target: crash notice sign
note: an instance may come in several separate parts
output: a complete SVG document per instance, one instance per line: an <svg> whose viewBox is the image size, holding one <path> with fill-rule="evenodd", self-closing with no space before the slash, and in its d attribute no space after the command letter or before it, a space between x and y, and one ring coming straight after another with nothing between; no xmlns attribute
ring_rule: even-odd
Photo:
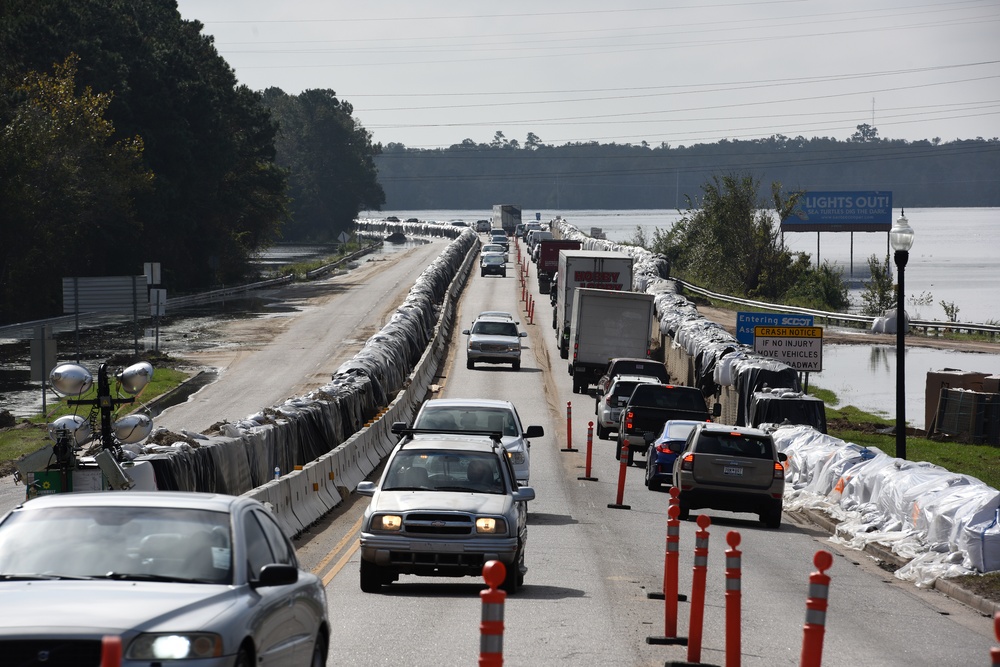
<svg viewBox="0 0 1000 667"><path fill-rule="evenodd" d="M754 353L779 361L798 371L815 372L822 372L822 327L810 326L755 326Z"/></svg>

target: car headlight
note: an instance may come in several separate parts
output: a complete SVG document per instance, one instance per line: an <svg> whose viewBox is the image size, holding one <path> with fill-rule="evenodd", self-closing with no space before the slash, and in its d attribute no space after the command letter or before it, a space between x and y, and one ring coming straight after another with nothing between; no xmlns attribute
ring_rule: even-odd
<svg viewBox="0 0 1000 667"><path fill-rule="evenodd" d="M372 531L397 532L401 530L402 524L402 519L400 515L384 514L374 516L371 521L370 527Z"/></svg>
<svg viewBox="0 0 1000 667"><path fill-rule="evenodd" d="M524 464L526 459L524 452L516 451L518 452L512 452L508 451L508 458L510 458L514 464L519 465Z"/></svg>
<svg viewBox="0 0 1000 667"><path fill-rule="evenodd" d="M507 530L507 525L505 520L501 518L482 517L476 519L476 525L477 533L482 534L506 534Z"/></svg>
<svg viewBox="0 0 1000 667"><path fill-rule="evenodd" d="M147 661L170 660L201 659L223 656L223 645L221 637L215 633L195 632L189 633L157 634L141 634L130 645L126 653L126 658L133 660Z"/></svg>

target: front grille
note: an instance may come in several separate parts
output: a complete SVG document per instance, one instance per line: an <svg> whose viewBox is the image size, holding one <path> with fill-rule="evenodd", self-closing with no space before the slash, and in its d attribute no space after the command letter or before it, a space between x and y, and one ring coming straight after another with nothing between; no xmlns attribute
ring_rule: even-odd
<svg viewBox="0 0 1000 667"><path fill-rule="evenodd" d="M508 352L510 347L506 344L481 344L481 350L485 352Z"/></svg>
<svg viewBox="0 0 1000 667"><path fill-rule="evenodd" d="M453 514L412 513L404 516L403 525L404 531L409 534L453 536L462 536L474 534L474 522L472 517L468 515Z"/></svg>
<svg viewBox="0 0 1000 667"><path fill-rule="evenodd" d="M426 553L403 551L389 551L390 564L398 566L406 566L414 568L425 568L429 570L446 569L473 569L480 570L485 564L485 558L483 554L458 552L454 553Z"/></svg>
<svg viewBox="0 0 1000 667"><path fill-rule="evenodd" d="M0 654L3 664L21 667L98 667L101 663L101 640L59 639L43 639L10 640L0 641Z"/></svg>

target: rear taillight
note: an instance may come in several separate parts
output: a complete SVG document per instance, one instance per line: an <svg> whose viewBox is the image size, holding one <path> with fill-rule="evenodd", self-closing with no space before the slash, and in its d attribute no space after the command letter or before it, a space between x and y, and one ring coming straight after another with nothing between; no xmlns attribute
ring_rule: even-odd
<svg viewBox="0 0 1000 667"><path fill-rule="evenodd" d="M694 455L689 453L682 459L681 464L681 469L689 471L693 470Z"/></svg>
<svg viewBox="0 0 1000 667"><path fill-rule="evenodd" d="M634 416L633 411L627 411L625 419L625 423L626 429L632 430L633 425L632 421Z"/></svg>
<svg viewBox="0 0 1000 667"><path fill-rule="evenodd" d="M668 443L660 443L656 445L656 451L660 453L664 453L665 454L670 453L670 448Z"/></svg>
<svg viewBox="0 0 1000 667"><path fill-rule="evenodd" d="M610 394L606 396L605 401L606 405L610 407L612 407L612 401L613 395Z"/></svg>
<svg viewBox="0 0 1000 667"><path fill-rule="evenodd" d="M774 468L773 479L784 479L784 467L781 462L774 462Z"/></svg>

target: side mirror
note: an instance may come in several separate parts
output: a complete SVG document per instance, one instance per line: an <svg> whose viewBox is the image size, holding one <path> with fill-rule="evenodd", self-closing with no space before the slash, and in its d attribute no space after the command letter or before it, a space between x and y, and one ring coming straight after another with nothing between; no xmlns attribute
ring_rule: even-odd
<svg viewBox="0 0 1000 667"><path fill-rule="evenodd" d="M783 463L783 462L787 462L788 458L787 454L783 452L779 452L778 455L778 461Z"/></svg>
<svg viewBox="0 0 1000 667"><path fill-rule="evenodd" d="M376 489L376 483L369 481L362 481L358 483L356 491L359 495L366 496L373 496Z"/></svg>
<svg viewBox="0 0 1000 667"><path fill-rule="evenodd" d="M657 438L657 434L653 432L645 431L643 436L646 444L648 445L654 442Z"/></svg>
<svg viewBox="0 0 1000 667"><path fill-rule="evenodd" d="M409 428L407 422L398 421L392 423L391 428L391 433L398 435Z"/></svg>
<svg viewBox="0 0 1000 667"><path fill-rule="evenodd" d="M544 430L542 426L538 425L532 425L528 426L524 433L524 437L529 438L544 437Z"/></svg>
<svg viewBox="0 0 1000 667"><path fill-rule="evenodd" d="M593 388L588 390L589 395L596 399L599 399L601 394L600 393L599 389L595 388Z"/></svg>
<svg viewBox="0 0 1000 667"><path fill-rule="evenodd" d="M465 329L461 331L463 335L470 335L470 331L469 329Z"/></svg>
<svg viewBox="0 0 1000 667"><path fill-rule="evenodd" d="M528 334L527 333L522 331L523 332L519 332L518 336L521 337L527 337Z"/></svg>
<svg viewBox="0 0 1000 667"><path fill-rule="evenodd" d="M298 569L295 565L281 564L275 563L262 566L258 579L249 583L252 588L278 586L290 585L296 583L298 579Z"/></svg>
<svg viewBox="0 0 1000 667"><path fill-rule="evenodd" d="M682 452L686 443L683 441L671 441L668 446L670 451L678 454Z"/></svg>
<svg viewBox="0 0 1000 667"><path fill-rule="evenodd" d="M712 410L712 417L720 417L722 413L721 403L714 403Z"/></svg>

